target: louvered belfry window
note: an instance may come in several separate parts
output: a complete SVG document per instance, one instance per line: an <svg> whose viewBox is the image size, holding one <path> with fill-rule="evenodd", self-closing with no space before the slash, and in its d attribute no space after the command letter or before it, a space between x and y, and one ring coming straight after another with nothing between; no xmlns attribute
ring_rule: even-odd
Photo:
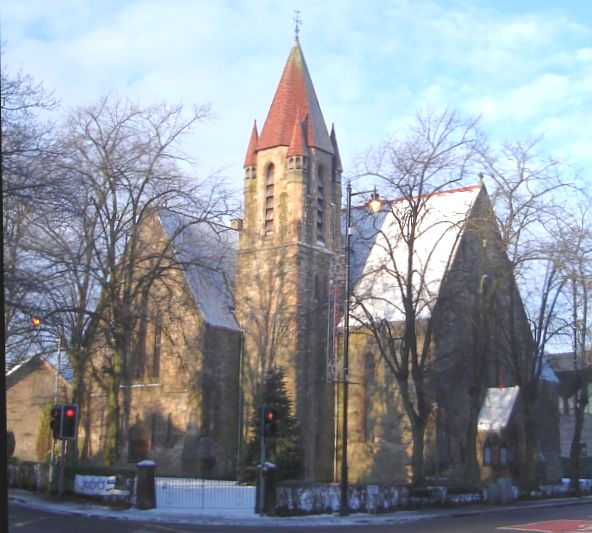
<svg viewBox="0 0 592 533"><path fill-rule="evenodd" d="M323 167L319 166L318 170L317 181L317 241L324 241L324 226L323 222L324 210L324 186L323 182L324 178L323 173Z"/></svg>
<svg viewBox="0 0 592 533"><path fill-rule="evenodd" d="M266 185L265 208L265 234L271 234L273 231L274 205L274 165L270 164L267 169L266 176Z"/></svg>

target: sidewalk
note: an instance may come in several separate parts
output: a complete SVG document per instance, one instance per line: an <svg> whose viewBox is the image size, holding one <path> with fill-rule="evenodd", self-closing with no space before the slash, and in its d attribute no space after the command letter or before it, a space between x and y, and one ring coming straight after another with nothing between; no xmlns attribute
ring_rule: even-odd
<svg viewBox="0 0 592 533"><path fill-rule="evenodd" d="M391 513L372 515L374 514L357 513L344 517L334 514L300 516L296 517L269 517L242 510L221 510L205 514L201 511L195 512L190 509L163 509L139 510L134 508L126 509L115 509L97 504L72 501L50 497L41 494L18 489L8 489L9 502L17 502L28 507L62 513L114 518L125 520L138 520L154 522L185 523L210 525L289 526L303 526L379 524L405 523L430 518L454 516L463 516L519 509L588 504L592 503L592 495L579 498L556 498L544 500L514 502L506 505L469 504L465 506L425 509L414 511L398 511Z"/></svg>

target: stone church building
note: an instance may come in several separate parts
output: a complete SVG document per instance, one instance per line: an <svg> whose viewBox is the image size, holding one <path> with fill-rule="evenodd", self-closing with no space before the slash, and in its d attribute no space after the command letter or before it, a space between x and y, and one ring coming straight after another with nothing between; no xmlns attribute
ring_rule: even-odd
<svg viewBox="0 0 592 533"><path fill-rule="evenodd" d="M244 164L244 218L228 228L194 225L179 233L174 230L181 222L172 213L160 212L147 234L157 241L172 240L174 252L187 266L172 273L177 283L154 287L158 297L147 303L138 346L127 370L128 382L121 389L121 465L130 464L147 457L156 461L158 474L235 478L240 444L248 437L248 424L262 377L269 368L282 367L301 433L306 480L331 481L338 479L340 400L339 298L334 301L344 244L342 233L342 167L334 128L328 129L297 37L288 57L263 127L253 126ZM461 290L467 302L474 302L492 250L483 248L483 240L494 243L495 235L476 237L465 230L469 222L489 207L486 189L478 185L436 195L425 206L449 222L450 235L439 235L445 261L430 272L431 292L442 297L429 309L436 319L433 356L440 366L432 382L434 407L426 451L432 473L441 473L462 466L470 377L465 373L476 340L467 334L475 308L451 303L450 295ZM357 307L351 314L357 325L352 331L348 447L351 482L407 482L410 438L393 377L379 356ZM359 215L352 250L352 285L355 302L364 302L382 319L397 323L397 298L384 277L381 300L387 292L390 308L372 301L369 281L385 246L380 240L395 227L391 217L396 208L395 202L367 226ZM81 456L100 463L105 435L105 397L99 384L91 379L86 413L81 426L84 443ZM505 370L491 361L487 371L487 387L495 387ZM94 376L102 375L97 361ZM498 343L493 350L503 351L505 347Z"/></svg>

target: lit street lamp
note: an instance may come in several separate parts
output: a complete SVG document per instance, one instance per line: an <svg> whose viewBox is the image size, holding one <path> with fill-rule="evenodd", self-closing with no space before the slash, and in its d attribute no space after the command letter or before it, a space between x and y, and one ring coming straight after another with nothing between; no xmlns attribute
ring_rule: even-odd
<svg viewBox="0 0 592 533"><path fill-rule="evenodd" d="M348 471L347 454L348 432L348 391L349 369L349 326L350 304L350 267L352 224L351 208L352 196L371 193L370 201L366 204L370 211L375 214L381 209L382 203L376 190L376 188L372 191L364 191L353 193L350 180L346 188L347 199L346 208L346 231L345 254L345 299L343 345L343 378L342 401L342 445L341 466L340 487L341 491L340 512L342 516L349 514L348 495Z"/></svg>

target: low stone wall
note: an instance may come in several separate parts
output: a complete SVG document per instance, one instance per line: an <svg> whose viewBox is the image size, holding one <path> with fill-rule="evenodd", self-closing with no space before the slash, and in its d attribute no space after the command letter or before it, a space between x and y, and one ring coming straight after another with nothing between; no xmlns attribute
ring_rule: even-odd
<svg viewBox="0 0 592 533"><path fill-rule="evenodd" d="M481 490L469 491L457 491L441 487L430 487L419 489L411 489L407 487L370 485L366 486L348 486L348 497L350 512L357 513L381 513L393 511L399 509L414 509L431 506L444 505L455 506L476 503L482 503L486 501L486 492ZM334 513L340 511L340 486L335 484L301 485L283 484L277 487L276 496L276 515L296 515Z"/></svg>
<svg viewBox="0 0 592 533"><path fill-rule="evenodd" d="M105 467L86 467L80 466L74 467L66 466L63 479L64 483L63 491L68 494L73 494L104 502L120 502L127 503L130 499L130 494L134 484L135 474L135 469L112 469ZM41 492L49 491L49 464L11 459L7 466L7 485L12 487ZM103 476L113 477L115 481L111 491L107 494L84 494L83 491L77 490L75 482L76 475L92 478ZM58 492L58 486L59 467L56 467L51 492Z"/></svg>
<svg viewBox="0 0 592 533"><path fill-rule="evenodd" d="M15 487L29 490L40 491L47 490L48 486L49 472L49 466L46 464L42 464L34 462L24 461L18 461L11 460L7 466L7 483L9 487Z"/></svg>

